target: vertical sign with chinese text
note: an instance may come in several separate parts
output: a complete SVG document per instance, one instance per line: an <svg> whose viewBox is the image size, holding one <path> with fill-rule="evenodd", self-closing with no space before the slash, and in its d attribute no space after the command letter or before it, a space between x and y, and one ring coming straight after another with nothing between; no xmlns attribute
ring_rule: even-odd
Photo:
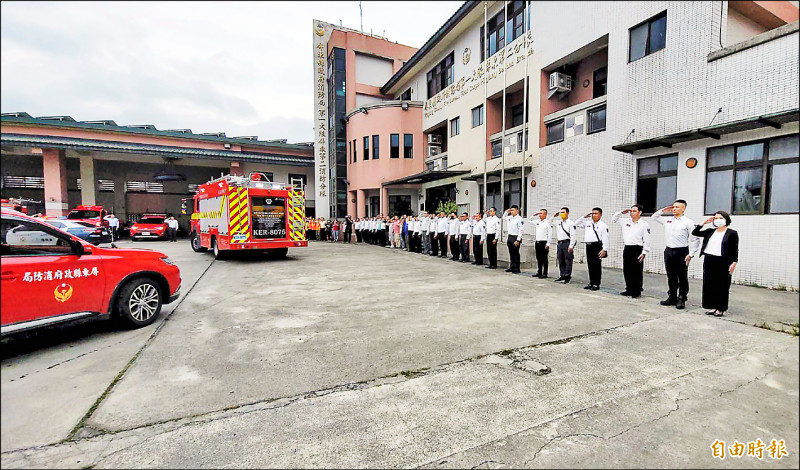
<svg viewBox="0 0 800 470"><path fill-rule="evenodd" d="M330 191L336 188L330 188L330 172L328 160L328 115L327 62L327 45L333 28L330 24L313 19L313 46L314 94L314 140L316 189L315 206L316 217L330 218L330 206L329 201Z"/></svg>

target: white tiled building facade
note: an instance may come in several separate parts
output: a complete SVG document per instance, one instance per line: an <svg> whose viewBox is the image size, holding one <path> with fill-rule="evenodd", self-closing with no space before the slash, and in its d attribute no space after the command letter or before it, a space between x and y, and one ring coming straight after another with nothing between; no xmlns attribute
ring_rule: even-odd
<svg viewBox="0 0 800 470"><path fill-rule="evenodd" d="M729 207L706 207L707 149L761 140L769 150L771 138L798 134L798 43L797 2L739 2L735 4L724 1L690 2L635 2L529 2L530 31L512 41L506 29L505 61L499 60L500 52L480 63L481 28L484 24L484 3L466 3L442 29L381 90L398 98L411 88L411 99L424 101L423 133L446 132L447 169L470 171L466 180L462 175L422 184L422 196L427 188L455 184L458 206L474 212L481 206L480 191L488 142L497 139L498 108L492 113L489 103L502 97L504 85L508 95L522 92L522 79L528 75L528 150L525 154L525 216L529 216L544 207L552 212L568 205L574 220L599 205L611 230L611 249L604 266L621 267L622 240L620 228L610 222L613 213L636 204L642 190L639 174L640 160L663 156L669 174L653 195L660 208L678 198L688 201L687 216L699 224L717 209L732 212L732 227L740 233L740 261L733 282L794 289L799 287L797 181L797 143L792 140L784 166L774 166L765 152L763 188L747 188L749 197L765 207L752 214L738 214ZM561 104L548 94L548 75L554 71L580 70L581 64L588 68L606 67L606 91L599 96L591 91L599 75L573 76L573 88ZM643 58L631 57L632 35L644 24L657 23L665 18L663 44L645 52ZM452 84L433 96L428 96L426 74L453 53ZM646 271L663 273L663 227L647 216L652 232L651 251L645 262ZM523 161L518 147L506 143L504 157L486 161L487 173L499 168L502 159L511 171ZM772 173L783 175L777 191L790 208L777 215L770 207ZM546 125L564 120L564 140L547 143ZM589 114L605 106L604 129L589 133ZM494 1L486 4L487 19L515 3ZM484 105L484 92L487 97L482 126L472 127L472 109ZM689 275L702 277L702 259L693 260ZM452 121L459 118L460 132L452 136ZM531 227L528 223L524 244L532 244ZM583 248L577 249L576 261L583 261ZM508 109L505 128L512 128ZM504 178L520 180L520 172ZM523 249L523 263L531 252ZM509 101L521 102L522 94ZM496 174L487 181L498 181Z"/></svg>

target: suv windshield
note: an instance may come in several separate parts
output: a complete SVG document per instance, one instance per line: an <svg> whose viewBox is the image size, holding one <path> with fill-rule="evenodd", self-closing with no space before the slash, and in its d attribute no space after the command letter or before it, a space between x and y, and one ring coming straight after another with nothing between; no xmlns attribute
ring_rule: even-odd
<svg viewBox="0 0 800 470"><path fill-rule="evenodd" d="M70 219L83 219L96 218L100 216L100 211L94 210L75 210L70 212L67 218Z"/></svg>
<svg viewBox="0 0 800 470"><path fill-rule="evenodd" d="M164 223L164 219L162 218L143 218L137 223L142 224L162 224Z"/></svg>

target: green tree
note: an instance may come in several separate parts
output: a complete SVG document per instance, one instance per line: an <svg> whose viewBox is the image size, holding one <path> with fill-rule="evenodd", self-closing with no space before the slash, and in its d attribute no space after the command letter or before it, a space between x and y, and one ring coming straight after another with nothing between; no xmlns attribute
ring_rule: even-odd
<svg viewBox="0 0 800 470"><path fill-rule="evenodd" d="M440 201L437 209L437 213L444 212L449 215L451 213L458 213L458 206L455 202L447 200L448 201Z"/></svg>

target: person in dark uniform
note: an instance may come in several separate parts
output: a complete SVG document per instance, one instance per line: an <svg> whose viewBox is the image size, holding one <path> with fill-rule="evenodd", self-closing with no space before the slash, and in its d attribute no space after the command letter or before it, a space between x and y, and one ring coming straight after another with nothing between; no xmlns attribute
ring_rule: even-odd
<svg viewBox="0 0 800 470"><path fill-rule="evenodd" d="M353 226L353 222L349 214L345 218L344 224L343 243L351 243Z"/></svg>
<svg viewBox="0 0 800 470"><path fill-rule="evenodd" d="M696 225L692 232L693 236L702 237L702 247L699 256L704 256L703 271L702 305L708 315L722 316L728 310L731 279L738 262L738 253L739 237L736 231L728 228L731 223L730 215L724 211L718 211L701 225ZM711 228L702 227L710 224Z"/></svg>

